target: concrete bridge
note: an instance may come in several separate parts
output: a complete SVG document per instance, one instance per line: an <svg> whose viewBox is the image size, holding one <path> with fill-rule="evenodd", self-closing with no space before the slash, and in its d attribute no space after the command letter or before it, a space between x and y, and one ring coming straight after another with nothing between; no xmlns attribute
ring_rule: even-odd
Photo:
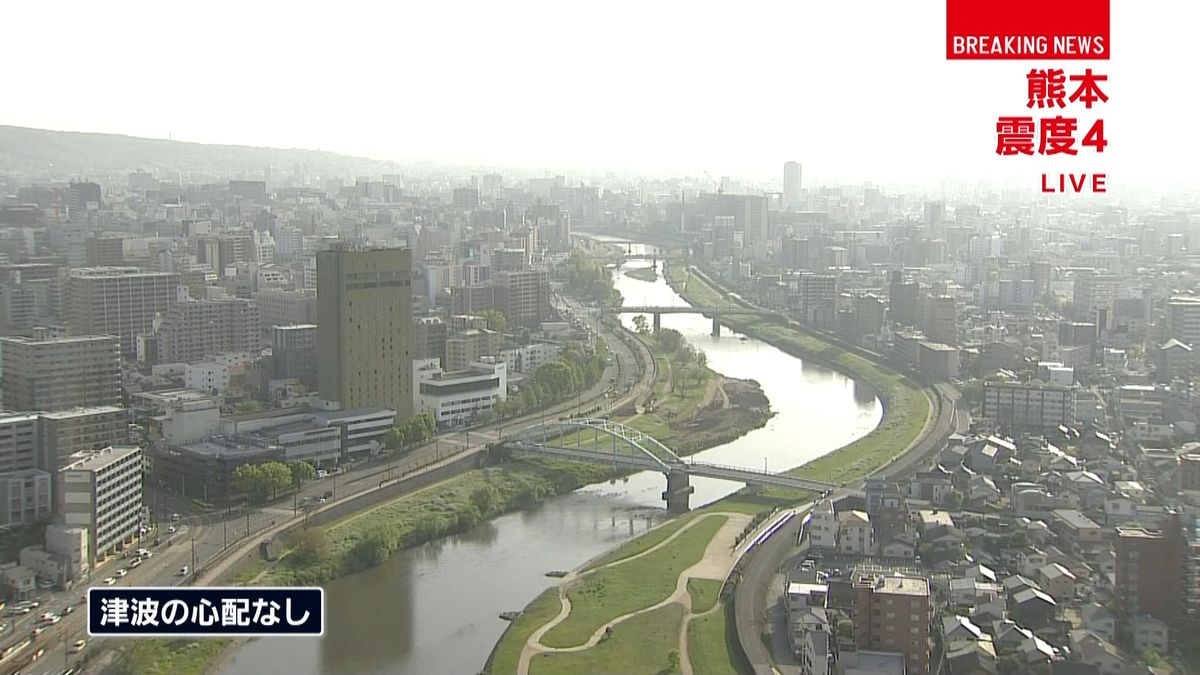
<svg viewBox="0 0 1200 675"><path fill-rule="evenodd" d="M661 314L701 314L712 318L712 334L715 338L720 336L720 320L722 316L748 315L778 318L782 316L778 312L762 309L738 306L721 307L667 306L624 306L620 307L602 307L602 313L632 314L647 314L652 315L654 332L661 330Z"/></svg>
<svg viewBox="0 0 1200 675"><path fill-rule="evenodd" d="M692 475L735 481L757 486L767 486L821 492L838 487L833 484L752 469L682 459L656 439L632 427L606 419L582 418L549 422L530 426L500 440L491 446L579 461L599 462L635 471L657 471L666 475L667 485L662 496L671 512L686 512L689 507L689 497L694 490L689 482Z"/></svg>

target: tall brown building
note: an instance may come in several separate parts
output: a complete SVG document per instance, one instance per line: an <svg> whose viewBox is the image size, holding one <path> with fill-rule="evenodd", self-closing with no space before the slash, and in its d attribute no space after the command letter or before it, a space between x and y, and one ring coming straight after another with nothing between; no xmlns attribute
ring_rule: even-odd
<svg viewBox="0 0 1200 675"><path fill-rule="evenodd" d="M67 280L64 295L64 318L72 333L82 335L113 335L119 338L121 354L129 358L135 357L137 336L151 333L154 318L157 313L166 311L178 301L179 274L169 273L145 272L135 267L96 267L73 269Z"/></svg>
<svg viewBox="0 0 1200 675"><path fill-rule="evenodd" d="M933 612L928 581L924 579L897 576L865 575L854 582L855 599L853 620L855 643L859 649L900 653L905 655L908 673L929 673L931 653L930 628Z"/></svg>
<svg viewBox="0 0 1200 675"><path fill-rule="evenodd" d="M340 402L343 409L381 406L395 409L398 422L406 420L412 416L412 339L411 251L407 249L358 250L343 248L317 253L318 298L318 381L321 398Z"/></svg>
<svg viewBox="0 0 1200 675"><path fill-rule="evenodd" d="M1115 545L1116 561L1116 594L1123 610L1130 614L1150 614L1164 621L1172 621L1178 617L1184 590L1184 568L1187 547L1178 512L1173 512L1168 516L1162 531L1152 532L1140 527L1132 528L1118 527Z"/></svg>

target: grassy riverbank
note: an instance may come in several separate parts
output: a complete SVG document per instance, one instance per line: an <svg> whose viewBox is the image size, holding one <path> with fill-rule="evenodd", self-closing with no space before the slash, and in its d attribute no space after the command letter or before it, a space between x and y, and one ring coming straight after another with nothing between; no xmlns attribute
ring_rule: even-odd
<svg viewBox="0 0 1200 675"><path fill-rule="evenodd" d="M929 418L931 402L917 384L902 374L817 336L753 317L728 317L724 322L736 330L765 341L790 354L837 369L872 389L884 404L884 416L879 426L865 437L790 473L841 484L862 478L891 460L919 438ZM612 634L593 648L575 652L540 655L531 661L531 672L575 672L610 670L616 663L629 672L656 672L675 665L671 652L684 614L667 606L618 624ZM688 628L688 659L694 672L701 675L743 672L748 667L734 656L740 651L730 615L730 606L718 600L719 583L694 584L687 586L693 601L693 613L704 615L694 617ZM513 624L500 641L493 656L491 672L497 675L516 672L522 648L531 635L558 613L557 593L552 588L530 605L530 613ZM667 277L673 288L694 305L723 306L731 304L722 293L677 264L667 267ZM648 550L669 538L696 515L692 513L648 532L595 562L592 567ZM707 508L728 511L737 503L752 513L765 511L778 504L771 491L755 496L736 494ZM587 626L596 626L597 617L578 623L579 631L563 633L569 619L548 632L542 642L549 647L579 641ZM615 586L637 585L646 572L631 565L605 569L605 583ZM653 605L657 594L628 591L639 600L628 599L620 605L625 612ZM686 554L682 536L648 557L675 549L675 556ZM585 586L567 590L575 615L575 597L583 598ZM631 637L642 631L648 641L641 644Z"/></svg>
<svg viewBox="0 0 1200 675"><path fill-rule="evenodd" d="M919 438L930 413L930 400L918 384L902 374L813 334L754 317L732 316L721 320L733 329L766 342L792 355L833 368L872 388L883 403L884 415L878 427L859 440L788 473L839 484L858 479L881 467ZM671 286L692 305L727 306L732 304L722 293L688 271L682 263L676 262L667 266L666 277Z"/></svg>

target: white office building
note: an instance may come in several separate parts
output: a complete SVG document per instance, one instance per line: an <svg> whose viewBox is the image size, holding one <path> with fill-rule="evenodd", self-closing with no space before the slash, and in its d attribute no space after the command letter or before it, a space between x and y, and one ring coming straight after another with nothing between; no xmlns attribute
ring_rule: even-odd
<svg viewBox="0 0 1200 675"><path fill-rule="evenodd" d="M448 373L442 369L439 359L415 359L413 365L414 409L415 413L428 412L434 417L439 426L450 427L466 424L478 414L491 411L496 403L507 399L507 368L505 362L485 363L474 363L466 370Z"/></svg>
<svg viewBox="0 0 1200 675"><path fill-rule="evenodd" d="M59 474L59 488L60 510L65 525L87 527L90 534L88 545L92 558L88 563L94 565L97 556L102 556L114 550L121 542L130 540L136 535L143 504L143 452L139 446L112 446L91 454L84 455L61 470Z"/></svg>

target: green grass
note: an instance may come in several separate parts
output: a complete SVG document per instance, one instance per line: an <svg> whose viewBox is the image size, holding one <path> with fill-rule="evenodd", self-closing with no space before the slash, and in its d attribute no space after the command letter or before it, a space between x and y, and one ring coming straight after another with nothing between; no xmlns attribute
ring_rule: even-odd
<svg viewBox="0 0 1200 675"><path fill-rule="evenodd" d="M210 664L231 641L224 639L187 639L163 639L141 640L134 642L127 647L114 672L135 675L201 675L206 672Z"/></svg>
<svg viewBox="0 0 1200 675"><path fill-rule="evenodd" d="M631 618L615 626L611 634L593 648L579 652L555 654L551 653L538 655L532 660L530 669L531 675L589 675L670 673L670 652L678 650L678 633L684 610L676 603Z"/></svg>
<svg viewBox="0 0 1200 675"><path fill-rule="evenodd" d="M713 607L718 598L723 582L718 580L693 578L688 580L687 589L692 601L692 613L699 614Z"/></svg>
<svg viewBox="0 0 1200 675"><path fill-rule="evenodd" d="M569 616L543 636L542 644L552 647L567 647L582 644L602 625L618 617L652 605L668 597L675 590L680 572L700 561L710 541L727 519L723 516L710 516L699 522L661 549L615 566L596 570L573 582L566 592L573 606Z"/></svg>
<svg viewBox="0 0 1200 675"><path fill-rule="evenodd" d="M627 542L590 562L587 569L591 570L641 553L662 542L677 531L694 517L695 513L684 515L666 522Z"/></svg>
<svg viewBox="0 0 1200 675"><path fill-rule="evenodd" d="M538 458L467 472L327 525L328 551L319 561L302 563L291 556L284 556L261 580L262 585L293 585L318 584L364 567L374 560L362 557L360 541L379 542L380 554L384 559L392 552L473 527L484 519L510 510L528 507L548 497L567 492L586 484L603 481L618 475L612 468L597 464L572 462L550 458ZM473 495L482 489L492 489L495 498L487 513L482 513L473 500Z"/></svg>
<svg viewBox="0 0 1200 675"><path fill-rule="evenodd" d="M724 675L747 672L746 667L732 658L731 654L737 653L736 635L727 621L728 608L724 606L719 610L693 620L688 627L688 644L689 660L696 675Z"/></svg>
<svg viewBox="0 0 1200 675"><path fill-rule="evenodd" d="M520 617L511 623L498 643L492 656L489 672L506 675L517 671L521 653L526 642L533 632L556 616L562 606L558 598L557 586L544 590L532 603L527 606Z"/></svg>

